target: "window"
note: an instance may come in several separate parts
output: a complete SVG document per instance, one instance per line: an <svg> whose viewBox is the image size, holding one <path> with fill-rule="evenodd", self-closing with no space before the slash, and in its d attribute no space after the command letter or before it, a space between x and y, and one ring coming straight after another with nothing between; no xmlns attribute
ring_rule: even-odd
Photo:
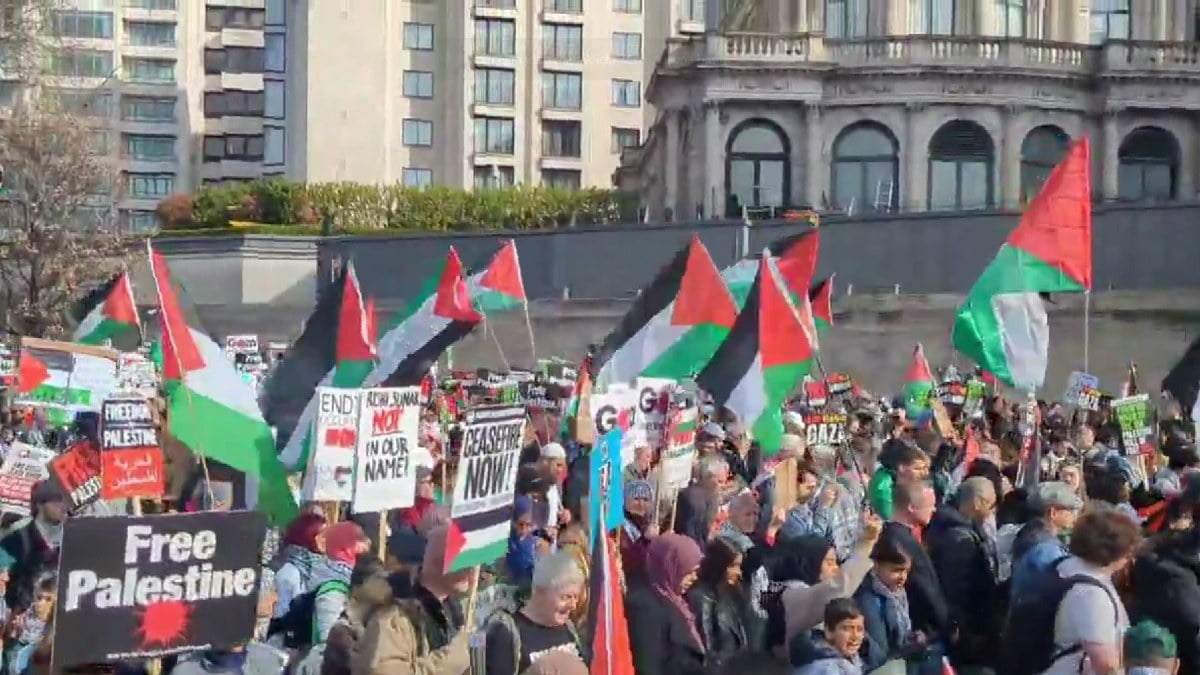
<svg viewBox="0 0 1200 675"><path fill-rule="evenodd" d="M629 13L641 13L642 9L642 0L614 0L614 10L618 12Z"/></svg>
<svg viewBox="0 0 1200 675"><path fill-rule="evenodd" d="M934 135L929 144L929 210L964 210L990 208L994 203L993 169L994 165L994 146L991 138L985 130L975 122L963 120L954 120L943 125Z"/></svg>
<svg viewBox="0 0 1200 675"><path fill-rule="evenodd" d="M542 107L567 110L580 110L582 106L582 75L577 73L542 72Z"/></svg>
<svg viewBox="0 0 1200 675"><path fill-rule="evenodd" d="M67 11L56 11L53 16L54 34L61 37L78 38L112 39L114 31L113 12Z"/></svg>
<svg viewBox="0 0 1200 675"><path fill-rule="evenodd" d="M641 103L640 98L640 82L631 80L615 79L612 82L612 105L620 107L639 107Z"/></svg>
<svg viewBox="0 0 1200 675"><path fill-rule="evenodd" d="M582 13L582 0L550 0L546 3L547 11L568 14L578 14Z"/></svg>
<svg viewBox="0 0 1200 675"><path fill-rule="evenodd" d="M408 49L429 51L434 49L434 26L431 24L409 22L404 23L403 44L404 48Z"/></svg>
<svg viewBox="0 0 1200 675"><path fill-rule="evenodd" d="M512 155L514 151L514 123L512 119L477 117L474 120L474 153L485 154Z"/></svg>
<svg viewBox="0 0 1200 675"><path fill-rule="evenodd" d="M73 89L61 88L52 90L64 110L74 115L96 117L111 117L113 98L110 92L90 89Z"/></svg>
<svg viewBox="0 0 1200 675"><path fill-rule="evenodd" d="M158 97L126 96L121 99L121 119L128 121L159 122L174 122L176 118L176 97ZM207 107L207 97L213 94L206 94L206 109Z"/></svg>
<svg viewBox="0 0 1200 675"><path fill-rule="evenodd" d="M685 19L689 21L698 22L703 22L705 19L705 0L685 0Z"/></svg>
<svg viewBox="0 0 1200 675"><path fill-rule="evenodd" d="M1127 200L1171 200L1176 198L1179 168L1179 146L1175 136L1158 127L1139 127L1126 136L1119 147L1118 192L1120 198Z"/></svg>
<svg viewBox="0 0 1200 675"><path fill-rule="evenodd" d="M273 127L269 126L264 128L264 164L277 166L285 164L285 142L286 134L285 129L278 127Z"/></svg>
<svg viewBox="0 0 1200 675"><path fill-rule="evenodd" d="M924 32L934 35L958 35L968 32L961 27L964 23L966 0L924 0L927 14L924 28Z"/></svg>
<svg viewBox="0 0 1200 675"><path fill-rule="evenodd" d="M174 190L175 175L168 173L128 173L126 177L128 193L134 199L159 199L169 196Z"/></svg>
<svg viewBox="0 0 1200 675"><path fill-rule="evenodd" d="M641 33L614 32L613 37L612 56L617 59L642 59L642 38Z"/></svg>
<svg viewBox="0 0 1200 675"><path fill-rule="evenodd" d="M574 25L543 24L543 56L547 59L564 61L579 62L583 60L582 39L582 27Z"/></svg>
<svg viewBox="0 0 1200 675"><path fill-rule="evenodd" d="M238 7L209 7L206 12L206 29L210 31L219 31L225 28L242 29L261 29L265 22L265 11L261 9Z"/></svg>
<svg viewBox="0 0 1200 675"><path fill-rule="evenodd" d="M56 75L81 78L86 77L94 77L105 78L110 76L113 71L113 52L107 51L84 49L70 49L55 52L52 57L51 71Z"/></svg>
<svg viewBox="0 0 1200 675"><path fill-rule="evenodd" d="M267 26L281 26L286 24L286 11L285 4L286 0L266 0L265 7L265 22Z"/></svg>
<svg viewBox="0 0 1200 675"><path fill-rule="evenodd" d="M997 34L1006 37L1026 37L1026 0L996 0L996 14L999 24Z"/></svg>
<svg viewBox="0 0 1200 675"><path fill-rule="evenodd" d="M215 118L226 116L237 116L256 117L264 114L264 92L256 91L228 90L222 92L214 92L206 93L204 103L206 117Z"/></svg>
<svg viewBox="0 0 1200 675"><path fill-rule="evenodd" d="M268 118L273 119L283 119L285 116L285 86L284 82L268 80L264 82L264 98L263 115Z"/></svg>
<svg viewBox="0 0 1200 675"><path fill-rule="evenodd" d="M264 48L240 47L227 47L222 49L214 48L205 48L205 74L211 74L262 73L264 68L265 52Z"/></svg>
<svg viewBox="0 0 1200 675"><path fill-rule="evenodd" d="M91 153L97 155L106 155L111 152L112 146L110 133L107 130L99 129L89 131L87 144Z"/></svg>
<svg viewBox="0 0 1200 675"><path fill-rule="evenodd" d="M133 233L151 233L158 229L159 222L155 211L136 210L123 212L125 223L128 230Z"/></svg>
<svg viewBox="0 0 1200 675"><path fill-rule="evenodd" d="M1032 129L1022 142L1021 151L1021 203L1027 203L1037 195L1053 168L1060 162L1067 152L1070 140L1067 134L1057 126L1045 125Z"/></svg>
<svg viewBox="0 0 1200 675"><path fill-rule="evenodd" d="M177 10L177 0L123 0L123 4L126 8L156 10Z"/></svg>
<svg viewBox="0 0 1200 675"><path fill-rule="evenodd" d="M1101 44L1107 40L1131 40L1130 17L1130 0L1092 0L1090 11L1091 27L1091 40L1093 44Z"/></svg>
<svg viewBox="0 0 1200 675"><path fill-rule="evenodd" d="M176 33L176 24L172 23L137 21L125 21L125 35L127 43L134 46L161 47L173 47L177 44Z"/></svg>
<svg viewBox="0 0 1200 675"><path fill-rule="evenodd" d="M513 167L507 166L491 166L487 167L474 167L474 181L475 189L480 190L496 189L515 185L515 172Z"/></svg>
<svg viewBox="0 0 1200 675"><path fill-rule="evenodd" d="M482 104L503 105L510 105L514 104L515 72L511 70L485 68L476 70L474 74L474 102Z"/></svg>
<svg viewBox="0 0 1200 675"><path fill-rule="evenodd" d="M407 167L403 169L402 176L403 185L407 187L422 188L430 187L433 182L433 170L424 168L411 168Z"/></svg>
<svg viewBox="0 0 1200 675"><path fill-rule="evenodd" d="M872 17L869 9L871 4L870 0L827 0L826 11L826 36L832 38L849 38L864 37L871 34Z"/></svg>
<svg viewBox="0 0 1200 675"><path fill-rule="evenodd" d="M404 119L402 123L402 141L405 146L425 147L433 145L433 122L428 120L412 119Z"/></svg>
<svg viewBox="0 0 1200 675"><path fill-rule="evenodd" d="M285 35L281 33L271 33L264 36L265 51L264 60L264 68L265 72L282 73L286 71L286 48Z"/></svg>
<svg viewBox="0 0 1200 675"><path fill-rule="evenodd" d="M403 73L403 95L410 98L420 98L427 99L434 97L434 76L432 72L422 71L412 71L410 70ZM476 81L478 84L478 72L476 75Z"/></svg>
<svg viewBox="0 0 1200 675"><path fill-rule="evenodd" d="M831 191L836 208L860 212L869 210L890 211L898 207L899 164L898 145L890 130L875 122L861 122L845 128L835 140L833 146L833 164Z"/></svg>
<svg viewBox="0 0 1200 675"><path fill-rule="evenodd" d="M493 56L513 56L515 52L515 23L509 20L487 19L476 19L475 24L475 54Z"/></svg>
<svg viewBox="0 0 1200 675"><path fill-rule="evenodd" d="M542 172L542 181L543 185L553 188L569 190L578 190L581 186L581 172L577 170L543 169Z"/></svg>
<svg viewBox="0 0 1200 675"><path fill-rule="evenodd" d="M176 157L175 148L176 136L168 136L125 134L123 138L123 156L128 159L147 161L175 161Z"/></svg>
<svg viewBox="0 0 1200 675"><path fill-rule="evenodd" d="M581 158L581 122L575 121L565 121L547 120L542 123L542 154L549 157L574 158Z"/></svg>
<svg viewBox="0 0 1200 675"><path fill-rule="evenodd" d="M123 64L125 72L124 77L128 82L154 84L175 82L175 68L176 64L175 60L163 59L135 58L126 57Z"/></svg>
<svg viewBox="0 0 1200 675"><path fill-rule="evenodd" d="M204 160L219 160L223 159L225 151L225 140L223 136L213 135L204 137L202 150Z"/></svg>
<svg viewBox="0 0 1200 675"><path fill-rule="evenodd" d="M264 137L260 135L230 135L225 137L224 158L228 160L251 161L262 161L264 156Z"/></svg>
<svg viewBox="0 0 1200 675"><path fill-rule="evenodd" d="M640 129L628 128L612 127L612 153L619 154L626 148L636 147L640 145Z"/></svg>
<svg viewBox="0 0 1200 675"><path fill-rule="evenodd" d="M15 82L0 82L0 107L8 108L15 105L20 88L19 84Z"/></svg>
<svg viewBox="0 0 1200 675"><path fill-rule="evenodd" d="M727 216L740 216L742 207L753 208L780 207L788 203L790 192L789 184L790 180L789 151L787 137L777 125L767 120L747 120L739 125L731 132L727 146L726 172Z"/></svg>

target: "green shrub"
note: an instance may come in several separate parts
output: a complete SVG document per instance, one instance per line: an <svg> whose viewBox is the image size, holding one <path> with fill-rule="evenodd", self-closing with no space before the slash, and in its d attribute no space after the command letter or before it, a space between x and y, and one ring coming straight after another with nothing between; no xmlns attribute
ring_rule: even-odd
<svg viewBox="0 0 1200 675"><path fill-rule="evenodd" d="M626 196L611 190L566 190L554 188L522 186L493 190L470 191L440 187L417 189L397 185L381 186L347 183L304 184L279 180L270 180L201 188L192 201L191 228L225 228L231 220L258 222L267 225L313 226L329 215L337 232L364 232L388 230L431 231L516 230L546 229L576 224L581 226L630 221L635 217L635 206Z"/></svg>

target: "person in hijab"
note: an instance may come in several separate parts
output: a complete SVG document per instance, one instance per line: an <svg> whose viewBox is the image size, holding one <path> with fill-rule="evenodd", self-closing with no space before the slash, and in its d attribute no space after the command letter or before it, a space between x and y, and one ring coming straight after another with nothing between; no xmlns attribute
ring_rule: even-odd
<svg viewBox="0 0 1200 675"><path fill-rule="evenodd" d="M318 564L321 556L318 546L318 536L327 523L323 515L309 512L298 515L286 529L282 539L282 546L279 554L282 561L276 572L274 580L274 588L276 599L274 618L281 618L286 614L294 599L307 592L314 566Z"/></svg>
<svg viewBox="0 0 1200 675"><path fill-rule="evenodd" d="M533 512L533 503L530 497L523 495L514 499L514 513L505 560L509 581L524 589L531 583L537 555L537 538L534 533Z"/></svg>
<svg viewBox="0 0 1200 675"><path fill-rule="evenodd" d="M701 550L695 540L685 535L666 533L653 538L647 550L646 580L642 586L630 589L626 596L626 614L635 669L639 675L694 675L706 671L706 650L693 613L684 597L694 581L702 557Z"/></svg>
<svg viewBox="0 0 1200 675"><path fill-rule="evenodd" d="M653 508L655 493L652 484L643 480L635 480L626 482L624 492L625 520L619 532L618 544L623 568L627 579L641 579L645 573L646 552L651 538L658 534L658 526L653 521Z"/></svg>
<svg viewBox="0 0 1200 675"><path fill-rule="evenodd" d="M328 528L324 533L324 555L314 568L311 577L310 590L315 593L313 616L313 645L323 644L328 638L330 632L344 611L350 595L350 583L357 557L370 550L370 542L360 526L352 521L342 521Z"/></svg>
<svg viewBox="0 0 1200 675"><path fill-rule="evenodd" d="M57 569L59 550L61 546L63 525L68 515L68 507L65 497L54 482L42 481L34 486L32 493L32 508L33 518L25 525L15 530L0 540L0 547L16 561L11 567L10 579L4 596L8 606L12 611L23 611L29 607L34 597L36 581L46 573Z"/></svg>

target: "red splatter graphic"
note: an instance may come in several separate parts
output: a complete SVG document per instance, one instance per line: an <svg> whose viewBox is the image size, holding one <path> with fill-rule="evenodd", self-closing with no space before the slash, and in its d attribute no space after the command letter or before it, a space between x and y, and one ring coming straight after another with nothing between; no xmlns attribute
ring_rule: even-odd
<svg viewBox="0 0 1200 675"><path fill-rule="evenodd" d="M141 612L141 624L139 628L142 638L141 648L149 649L154 645L165 647L186 637L192 609L190 605L182 601L163 601L149 604Z"/></svg>

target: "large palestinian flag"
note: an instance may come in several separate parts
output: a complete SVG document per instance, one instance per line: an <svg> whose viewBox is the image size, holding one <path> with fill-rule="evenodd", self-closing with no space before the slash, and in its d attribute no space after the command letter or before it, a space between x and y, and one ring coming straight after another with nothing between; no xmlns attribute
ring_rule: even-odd
<svg viewBox="0 0 1200 675"><path fill-rule="evenodd" d="M678 252L671 261L640 294L617 326L605 339L591 360L591 370L596 386L603 388L613 383L631 383L639 376L678 379L692 376L708 362L733 325L737 312L733 299L699 237L694 235L690 243Z"/></svg>
<svg viewBox="0 0 1200 675"><path fill-rule="evenodd" d="M284 445L279 459L292 470L299 470L306 466L311 448L311 436L318 405L317 387L357 388L374 365L374 346L370 338L370 321L352 262L342 268L334 283L323 292L299 339L289 348L282 363L264 385L260 400L266 420L279 428L279 439Z"/></svg>
<svg viewBox="0 0 1200 675"><path fill-rule="evenodd" d="M70 317L75 326L71 341L89 345L101 345L108 343L120 351L134 351L141 341L140 324L132 288L127 271L122 271L75 303L70 311Z"/></svg>
<svg viewBox="0 0 1200 675"><path fill-rule="evenodd" d="M1087 292L1092 286L1090 149L1086 137L1074 144L1060 165L1052 171L1038 196L1029 204L1019 224L969 292L956 317L952 337L954 348L1006 383L1022 389L1035 389L1043 385L1048 361L1049 335L1048 321L1042 295L1053 293Z"/></svg>
<svg viewBox="0 0 1200 675"><path fill-rule="evenodd" d="M162 330L163 374L169 433L198 457L216 461L244 474L258 485L258 508L267 513L279 527L291 521L297 512L284 469L276 454L271 429L260 412L252 389L242 379L219 345L201 327L193 312L187 312L172 283L167 263L162 256L150 250L152 270L159 301Z"/></svg>
<svg viewBox="0 0 1200 675"><path fill-rule="evenodd" d="M814 353L814 340L809 328L813 319L802 315L808 311L808 302L797 308L791 301L787 287L768 251L758 262L759 270L731 332L707 366L695 379L700 388L711 393L715 404L730 409L746 425L769 457L779 451L783 433L781 406L792 391L810 370Z"/></svg>

